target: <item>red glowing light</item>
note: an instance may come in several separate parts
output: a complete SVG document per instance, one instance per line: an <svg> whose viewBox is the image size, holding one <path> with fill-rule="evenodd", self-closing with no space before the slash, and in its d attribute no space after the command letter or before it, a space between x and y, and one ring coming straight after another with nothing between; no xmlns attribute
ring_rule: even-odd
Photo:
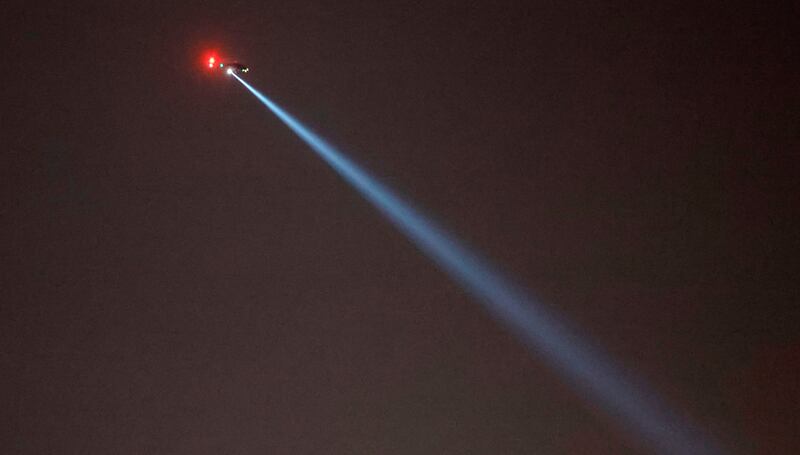
<svg viewBox="0 0 800 455"><path fill-rule="evenodd" d="M206 49L201 56L201 65L203 65L209 73L213 73L215 68L218 66L221 59L218 54L216 50L212 49Z"/></svg>

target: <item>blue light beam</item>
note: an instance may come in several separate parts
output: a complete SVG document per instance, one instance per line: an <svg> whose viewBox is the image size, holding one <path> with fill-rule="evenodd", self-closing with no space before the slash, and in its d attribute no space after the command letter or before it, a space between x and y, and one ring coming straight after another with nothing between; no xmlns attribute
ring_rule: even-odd
<svg viewBox="0 0 800 455"><path fill-rule="evenodd" d="M580 339L537 301L507 279L487 261L472 252L403 199L302 124L296 119L237 75L232 75L385 216L421 250L480 301L494 317L508 328L530 349L545 359L564 376L585 398L598 403L612 416L624 424L624 428L635 433L658 454L717 454L721 453L699 430L688 425L642 386L613 365L606 356Z"/></svg>

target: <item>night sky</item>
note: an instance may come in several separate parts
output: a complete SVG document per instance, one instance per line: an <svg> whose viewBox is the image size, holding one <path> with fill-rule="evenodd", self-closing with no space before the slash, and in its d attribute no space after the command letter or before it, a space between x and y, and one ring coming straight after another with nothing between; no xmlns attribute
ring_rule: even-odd
<svg viewBox="0 0 800 455"><path fill-rule="evenodd" d="M236 81L206 72L201 60L210 49L250 65L246 79L486 256L655 390L671 406L733 453L800 454L800 187L800 75L796 43L799 9L669 2L376 2L285 2L21 2L4 7L0 154L0 452L12 454L637 454L649 451L595 403L586 400L494 320Z"/></svg>

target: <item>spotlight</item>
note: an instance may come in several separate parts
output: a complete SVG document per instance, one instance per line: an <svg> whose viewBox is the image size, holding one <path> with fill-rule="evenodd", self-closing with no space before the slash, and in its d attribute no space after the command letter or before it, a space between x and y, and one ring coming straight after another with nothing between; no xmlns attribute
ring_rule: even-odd
<svg viewBox="0 0 800 455"><path fill-rule="evenodd" d="M535 298L505 277L498 269L420 211L344 154L308 128L297 119L234 73L230 73L247 89L355 189L455 281L471 294L501 323L534 353L547 362L587 399L599 405L624 426L635 433L658 454L681 454L706 455L722 453L713 441L669 408L649 388L620 368L607 356L572 330L565 322Z"/></svg>

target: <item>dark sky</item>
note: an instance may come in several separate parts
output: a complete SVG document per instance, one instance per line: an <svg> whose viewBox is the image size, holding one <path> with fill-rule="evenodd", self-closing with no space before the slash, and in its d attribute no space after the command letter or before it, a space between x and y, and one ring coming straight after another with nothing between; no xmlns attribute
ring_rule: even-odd
<svg viewBox="0 0 800 455"><path fill-rule="evenodd" d="M601 410L574 393L560 377L522 347L234 80L208 76L199 62L208 48L239 59L252 67L247 79L489 257L660 393L662 397L736 453L800 453L800 235L799 134L798 10L664 2L484 2L237 1L203 2L36 2L4 6L0 186L0 360L2 453L233 454L635 454L648 452Z"/></svg>

